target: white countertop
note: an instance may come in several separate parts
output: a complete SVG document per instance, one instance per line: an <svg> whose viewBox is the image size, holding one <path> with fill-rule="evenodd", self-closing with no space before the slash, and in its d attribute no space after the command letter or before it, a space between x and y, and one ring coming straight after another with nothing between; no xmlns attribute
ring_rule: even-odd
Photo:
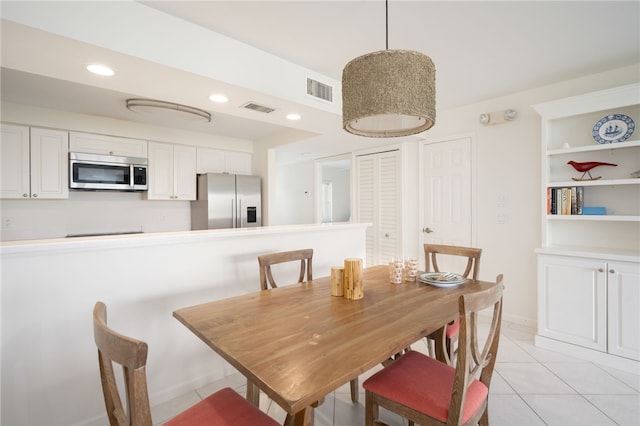
<svg viewBox="0 0 640 426"><path fill-rule="evenodd" d="M129 247L135 246L171 244L182 242L193 242L199 240L238 238L260 235L268 235L305 232L321 230L331 231L354 227L357 228L371 226L367 223L328 223L320 224L269 226L245 228L218 229L187 231L106 235L66 238L8 241L0 242L0 254L58 250L71 250L97 248L102 248L125 246Z"/></svg>

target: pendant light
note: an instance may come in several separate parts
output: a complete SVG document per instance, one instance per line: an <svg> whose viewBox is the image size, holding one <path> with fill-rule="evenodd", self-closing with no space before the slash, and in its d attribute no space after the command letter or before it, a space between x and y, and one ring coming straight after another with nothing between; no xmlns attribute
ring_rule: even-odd
<svg viewBox="0 0 640 426"><path fill-rule="evenodd" d="M343 128L353 134L370 137L394 137L411 135L430 129L435 123L435 66L429 57L419 52L407 50L388 50L388 0L385 0L386 16L386 50L369 53L351 60L343 69L342 80L343 112Z"/></svg>

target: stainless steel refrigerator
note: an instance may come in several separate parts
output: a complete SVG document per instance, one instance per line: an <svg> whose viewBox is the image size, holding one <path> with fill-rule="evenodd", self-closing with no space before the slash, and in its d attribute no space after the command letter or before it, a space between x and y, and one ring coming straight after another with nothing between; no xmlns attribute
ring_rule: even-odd
<svg viewBox="0 0 640 426"><path fill-rule="evenodd" d="M191 230L256 227L262 225L261 214L261 177L243 175L208 173L197 176L197 200L191 202Z"/></svg>

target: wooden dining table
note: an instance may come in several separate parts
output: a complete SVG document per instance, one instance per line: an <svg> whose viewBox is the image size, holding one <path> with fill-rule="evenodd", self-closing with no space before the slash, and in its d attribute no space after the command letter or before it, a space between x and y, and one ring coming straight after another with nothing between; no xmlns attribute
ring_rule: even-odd
<svg viewBox="0 0 640 426"><path fill-rule="evenodd" d="M352 300L331 295L330 277L317 278L306 283L290 285L179 309L172 315L248 379L248 398L257 405L258 393L252 390L254 385L265 393L289 414L288 423L296 425L313 425L314 406L328 394L375 366L384 362L427 335L442 328L445 324L458 316L458 297L466 292L479 290L495 283L470 280L457 286L442 288L419 282L390 283L387 265L363 268L364 299Z"/></svg>

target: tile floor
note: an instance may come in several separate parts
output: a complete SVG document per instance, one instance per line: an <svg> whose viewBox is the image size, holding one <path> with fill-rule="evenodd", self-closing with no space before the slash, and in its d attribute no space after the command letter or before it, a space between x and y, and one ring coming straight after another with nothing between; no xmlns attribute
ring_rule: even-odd
<svg viewBox="0 0 640 426"><path fill-rule="evenodd" d="M616 370L554 352L537 348L533 344L534 330L503 322L499 353L490 392L490 422L491 426L548 425L569 426L640 425L640 375ZM325 402L315 410L315 426L351 426L364 425L364 391L361 390L360 403L354 404L350 401L349 383L326 397ZM166 403L152 408L153 420L159 424L192 405L201 398L225 386L233 387L244 396L246 387L245 378L238 373ZM284 420L285 412L262 393L260 407L279 422ZM393 413L383 412L383 419L391 426L403 426L408 423ZM426 352L426 343L420 342L411 348ZM375 370L359 377L361 384Z"/></svg>

